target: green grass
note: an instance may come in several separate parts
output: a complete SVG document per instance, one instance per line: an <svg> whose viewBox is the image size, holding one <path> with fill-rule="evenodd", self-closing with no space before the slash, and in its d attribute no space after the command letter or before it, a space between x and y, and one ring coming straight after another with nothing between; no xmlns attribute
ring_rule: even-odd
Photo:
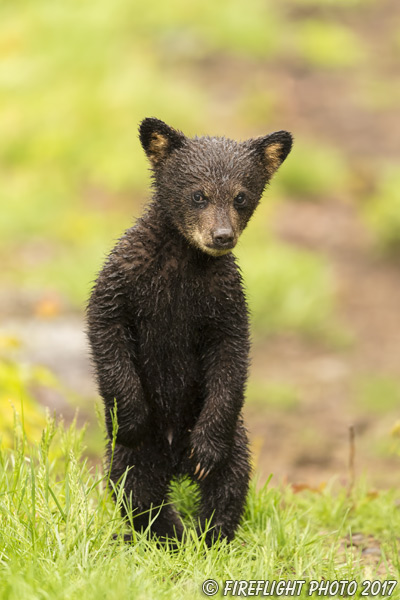
<svg viewBox="0 0 400 600"><path fill-rule="evenodd" d="M76 419L79 411L83 409L83 413L90 421L85 429L86 453L94 458L103 452L105 431L100 431L93 417L93 404L98 418L102 410L98 404L94 404L93 399L88 400L66 388L49 369L39 365L34 365L22 360L18 352L18 340L2 336L0 331L0 437L3 447L12 447L13 441L13 432L22 417L26 437L31 442L39 440L46 421L46 409L37 401L37 396L42 397L48 393L55 395L69 416L74 409ZM102 422L102 417L97 419Z"/></svg>
<svg viewBox="0 0 400 600"><path fill-rule="evenodd" d="M308 252L293 249L279 243L271 243L269 247L257 247L257 261L252 264L251 268L246 268L253 254L249 248L245 259L241 260L252 318L252 328L255 336L260 337L266 334L282 332L295 332L308 336L334 341L340 338L340 327L334 316L334 297L332 289L332 279L324 261Z"/></svg>
<svg viewBox="0 0 400 600"><path fill-rule="evenodd" d="M189 522L193 515L195 490L186 482L174 485L173 496L187 519L187 539L174 553L138 534L132 546L113 539L113 534L125 530L117 507L111 499L106 475L98 468L90 467L82 457L82 432L72 426L69 430L49 419L39 444L29 445L20 428L16 431L13 450L0 449L0 597L5 600L69 598L105 599L130 598L141 599L203 597L200 590L203 581L213 577L221 586L225 580L240 579L330 579L397 579L400 573L396 545L400 530L400 515L396 503L399 494L389 491L373 494L360 482L349 497L345 489L329 486L319 494L306 490L296 494L288 487L280 489L265 486L260 489L252 486L242 524L232 544L218 543L208 550L202 538L197 538ZM359 549L352 553L344 542L356 533L375 536L383 557L372 565ZM399 598L397 591L392 597Z"/></svg>
<svg viewBox="0 0 400 600"><path fill-rule="evenodd" d="M10 446L12 442L13 430L15 423L14 411L22 404L24 408L24 424L26 433L32 438L39 436L45 423L45 414L38 405L31 390L36 386L40 386L55 389L58 384L54 376L45 368L17 362L0 353L0 418L1 426L0 435L5 446Z"/></svg>
<svg viewBox="0 0 400 600"><path fill-rule="evenodd" d="M260 411L264 410L269 410L290 411L299 407L300 403L299 393L295 386L289 383L282 381L275 381L251 380L247 387L246 399L249 404L257 407Z"/></svg>
<svg viewBox="0 0 400 600"><path fill-rule="evenodd" d="M271 214L274 208L274 201L266 197L258 208L256 215L243 234L236 252L246 288L253 332L255 337L282 332L295 332L305 336L318 338L339 345L345 342L346 334L335 316L335 288L334 279L327 261L322 257L306 250L295 248L275 240L271 234L269 228Z"/></svg>
<svg viewBox="0 0 400 600"><path fill-rule="evenodd" d="M339 150L322 144L303 140L296 140L293 152L284 164L274 183L284 195L300 199L304 198L308 200L329 198L340 195L348 187L349 179L349 168L345 157Z"/></svg>
<svg viewBox="0 0 400 600"><path fill-rule="evenodd" d="M364 209L364 219L372 234L376 247L381 254L388 256L399 256L400 250L400 197L399 193L400 177L397 166L393 166L385 168L377 185L377 190L369 198Z"/></svg>
<svg viewBox="0 0 400 600"><path fill-rule="evenodd" d="M354 383L354 390L356 402L359 408L364 412L373 413L377 415L391 413L396 414L400 403L400 380L386 376L369 374L358 378Z"/></svg>
<svg viewBox="0 0 400 600"><path fill-rule="evenodd" d="M350 28L344 26L337 23L314 19L305 19L299 26L297 33L297 37L298 51L308 63L318 68L343 69L360 65L361 62L366 59L366 51L361 42Z"/></svg>

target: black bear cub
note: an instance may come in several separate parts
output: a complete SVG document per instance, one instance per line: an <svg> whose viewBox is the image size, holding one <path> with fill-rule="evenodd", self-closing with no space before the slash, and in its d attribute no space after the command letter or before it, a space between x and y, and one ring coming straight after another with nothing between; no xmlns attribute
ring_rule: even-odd
<svg viewBox="0 0 400 600"><path fill-rule="evenodd" d="M187 475L199 484L201 499L199 518L199 531L209 522L207 543L219 537L231 540L242 516L248 488L250 471L248 441L241 414L248 368L249 340L248 314L240 275L232 251L255 209L267 183L291 149L292 137L286 130L242 142L216 137L189 138L158 119L147 118L140 125L140 140L152 167L154 194L147 211L122 237L112 251L97 279L88 306L88 334L100 392L105 404L105 418L110 441L112 436L112 413L116 402L118 427L110 477L116 484L128 469L124 483L126 506L123 513L131 512L135 530L149 529L159 538L181 538L183 533L181 520L168 499L171 478Z"/></svg>

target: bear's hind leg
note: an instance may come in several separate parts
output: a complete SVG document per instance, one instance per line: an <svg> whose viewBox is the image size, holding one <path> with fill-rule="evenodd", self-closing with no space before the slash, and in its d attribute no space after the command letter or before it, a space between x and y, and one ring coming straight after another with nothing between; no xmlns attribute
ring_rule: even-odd
<svg viewBox="0 0 400 600"><path fill-rule="evenodd" d="M167 456L163 453L156 454L154 447L150 449L143 446L136 451L116 444L111 470L111 480L116 484L124 479L124 502L121 509L122 515L127 518L127 523L132 522L134 530L142 532L147 530L151 535L155 535L162 540L169 539L181 539L183 534L183 526L179 516L171 504L168 495L169 484L172 477L172 469Z"/></svg>
<svg viewBox="0 0 400 600"><path fill-rule="evenodd" d="M249 485L251 471L247 435L243 425L239 424L236 433L230 456L221 468L211 473L203 480L199 482L201 492L200 521L200 534L208 522L210 528L205 539L209 545L218 538L232 540L243 513Z"/></svg>

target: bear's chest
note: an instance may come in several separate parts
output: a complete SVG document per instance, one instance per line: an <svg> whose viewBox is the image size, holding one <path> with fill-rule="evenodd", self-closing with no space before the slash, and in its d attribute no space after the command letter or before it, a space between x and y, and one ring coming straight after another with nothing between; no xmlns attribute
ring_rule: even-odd
<svg viewBox="0 0 400 600"><path fill-rule="evenodd" d="M158 403L162 403L165 411L173 411L183 404L191 403L196 395L200 385L202 374L201 355L210 321L210 317L215 313L216 300L202 272L169 259L167 263L161 261L146 273L146 277L139 278L135 287L132 305L132 321L135 331L136 346L135 351L136 363L145 387Z"/></svg>
<svg viewBox="0 0 400 600"><path fill-rule="evenodd" d="M206 318L193 294L190 298L178 288L170 289L166 287L161 289L150 289L147 297L146 305L140 315L135 319L135 323L139 345L139 355L149 363L150 359L158 363L164 370L173 368L174 364L182 370L182 363L188 363L196 349L199 339L200 332L205 325Z"/></svg>
<svg viewBox="0 0 400 600"><path fill-rule="evenodd" d="M138 323L146 329L150 327L156 336L161 332L167 332L171 339L177 337L182 340L204 326L210 316L214 315L217 304L218 278L213 270L203 265L186 261L172 253L164 252L150 262L144 273L139 276L133 287L133 301L135 317Z"/></svg>

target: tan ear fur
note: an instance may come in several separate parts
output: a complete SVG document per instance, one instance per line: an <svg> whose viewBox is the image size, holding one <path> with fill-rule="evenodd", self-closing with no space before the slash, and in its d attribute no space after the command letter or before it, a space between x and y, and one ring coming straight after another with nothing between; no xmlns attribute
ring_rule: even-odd
<svg viewBox="0 0 400 600"><path fill-rule="evenodd" d="M266 146L264 150L267 163L268 172L270 176L277 170L280 165L282 161L282 154L283 144L279 142L275 142Z"/></svg>
<svg viewBox="0 0 400 600"><path fill-rule="evenodd" d="M156 165L166 157L169 151L169 143L167 137L162 134L158 132L154 132L151 136L148 148L148 156L152 164Z"/></svg>
<svg viewBox="0 0 400 600"><path fill-rule="evenodd" d="M181 147L186 137L180 132L174 129L158 119L154 118L146 118L141 123L139 129L139 135L142 146L151 163L152 167L159 168L172 152Z"/></svg>
<svg viewBox="0 0 400 600"><path fill-rule="evenodd" d="M250 140L251 144L262 159L268 180L271 178L291 151L293 140L292 134L284 130L280 130L263 137Z"/></svg>

